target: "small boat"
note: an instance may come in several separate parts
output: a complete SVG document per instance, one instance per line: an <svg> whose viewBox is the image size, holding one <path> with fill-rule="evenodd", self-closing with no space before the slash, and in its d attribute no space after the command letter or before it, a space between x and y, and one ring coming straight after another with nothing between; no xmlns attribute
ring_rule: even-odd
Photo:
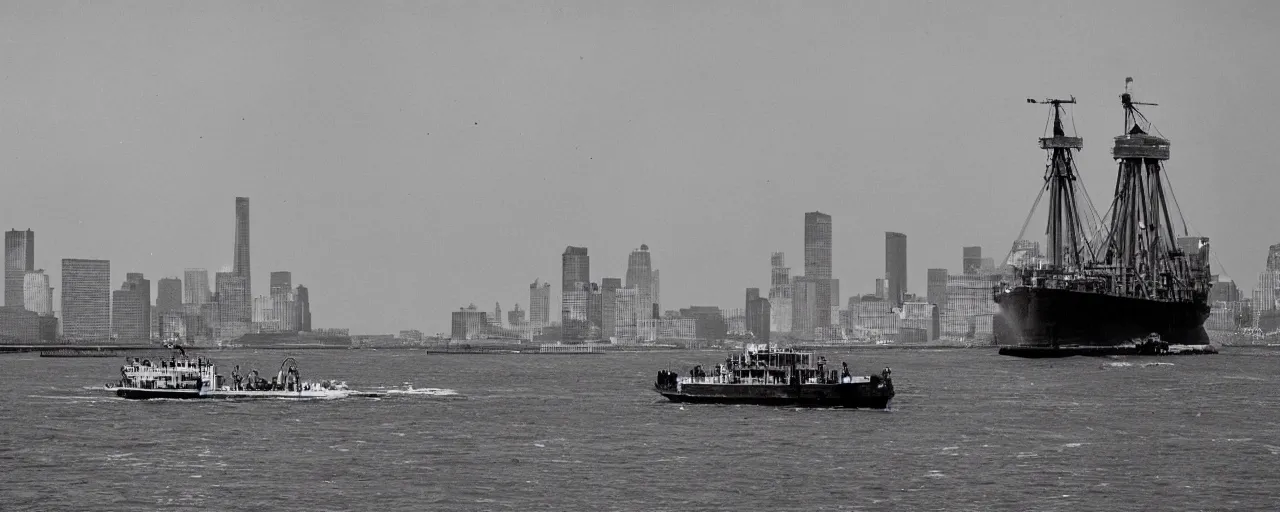
<svg viewBox="0 0 1280 512"><path fill-rule="evenodd" d="M787 349L760 348L749 344L742 353L732 353L723 365L718 364L709 376L700 365L692 369L687 377L665 370L659 371L654 390L673 402L791 406L886 409L895 394L889 368L885 368L880 375L853 376L844 362L839 371L828 367L825 357L815 357L814 353Z"/></svg>
<svg viewBox="0 0 1280 512"><path fill-rule="evenodd" d="M183 356L155 360L136 358L126 358L126 364L121 367L121 379L114 385L108 384L118 397L129 399L241 399L265 398L288 399L318 399L356 397L380 397L382 393L357 392L347 389L346 384L331 381L309 382L302 380L295 360L291 357L284 360L277 375L268 380L261 377L255 369L242 376L237 365L230 380L218 374L212 361L199 357L192 359L178 346Z"/></svg>

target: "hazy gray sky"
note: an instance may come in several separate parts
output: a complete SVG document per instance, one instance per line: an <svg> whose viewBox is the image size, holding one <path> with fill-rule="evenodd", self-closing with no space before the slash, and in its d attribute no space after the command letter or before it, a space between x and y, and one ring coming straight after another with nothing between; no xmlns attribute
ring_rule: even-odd
<svg viewBox="0 0 1280 512"><path fill-rule="evenodd" d="M834 216L834 272L845 295L867 292L884 270L884 231L901 231L909 236L909 290L923 294L926 267L960 268L961 245L978 245L1000 258L1015 238L1042 181L1044 155L1036 146L1047 113L1024 98L1076 95L1075 125L1086 140L1080 170L1100 211L1109 201L1116 169L1107 150L1123 124L1117 98L1126 76L1134 77L1139 100L1161 103L1146 113L1172 142L1171 181L1194 232L1209 237L1227 273L1251 290L1271 243L1280 242L1274 196L1280 184L1275 163L1280 9L1274 2L564 2L97 2L7 2L0 12L0 154L4 157L2 227L37 230L36 261L58 279L61 258L110 258L114 288L133 270L154 280L192 266L217 270L232 263L234 196L251 197L254 291L266 291L269 271L288 270L311 290L316 327L349 327L355 332L448 331L450 311L467 304L528 307L528 285L537 276L559 285L560 254L567 244L589 247L592 279L624 276L627 253L646 242L661 273L664 309L698 304L742 308L745 287L768 288L770 251L785 251L794 274L802 273L802 214L817 209Z"/></svg>

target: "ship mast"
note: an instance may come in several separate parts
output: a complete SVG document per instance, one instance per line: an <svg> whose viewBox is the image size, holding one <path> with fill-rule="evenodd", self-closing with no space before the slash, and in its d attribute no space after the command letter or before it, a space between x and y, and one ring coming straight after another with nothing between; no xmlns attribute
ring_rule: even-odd
<svg viewBox="0 0 1280 512"><path fill-rule="evenodd" d="M1125 292L1155 298L1172 298L1166 292L1176 292L1179 283L1186 287L1189 269L1180 263L1179 252L1165 192L1164 162L1170 157L1170 141L1147 132L1153 128L1137 106L1153 106L1157 104L1134 102L1130 88L1133 78L1127 78L1124 93L1120 96L1124 113L1125 133L1115 138L1112 154L1119 163L1105 263L1122 271L1120 285Z"/></svg>
<svg viewBox="0 0 1280 512"><path fill-rule="evenodd" d="M1027 103L1052 105L1052 135L1039 139L1040 148L1047 151L1047 160L1043 186L1038 202L1045 192L1049 193L1049 207L1046 230L1047 242L1047 262L1055 269L1078 268L1095 259L1096 254L1085 235L1090 232L1086 223L1092 223L1094 219L1083 214L1079 198L1079 194L1084 194L1075 163L1075 153L1083 148L1083 138L1076 136L1068 136L1064 127L1064 105L1076 103L1075 97L1068 99L1048 99L1042 100L1028 99Z"/></svg>

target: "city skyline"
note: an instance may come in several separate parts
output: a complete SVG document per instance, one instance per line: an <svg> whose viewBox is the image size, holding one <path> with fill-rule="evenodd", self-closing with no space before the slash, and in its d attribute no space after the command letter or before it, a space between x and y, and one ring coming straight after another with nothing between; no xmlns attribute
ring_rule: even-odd
<svg viewBox="0 0 1280 512"><path fill-rule="evenodd" d="M1121 123L1117 96L1130 75L1143 99L1161 104L1145 112L1175 145L1168 174L1194 234L1208 236L1219 259L1210 263L1249 294L1280 231L1270 220L1268 192L1280 184L1269 168L1270 91L1280 86L1280 73L1263 63L1280 40L1270 25L1277 6L1237 4L1217 9L1195 4L1082 5L1063 12L1044 5L1004 5L997 18L972 5L815 4L722 4L672 17L663 7L566 4L564 8L460 6L443 15L434 5L175 6L158 12L135 5L88 5L72 11L38 3L16 5L0 23L13 48L0 96L10 98L0 147L15 170L6 186L25 191L6 203L4 229L31 229L40 234L33 267L46 269L58 294L61 258L110 259L113 288L131 271L158 278L191 268L231 269L234 226L224 217L230 197L254 197L252 290L270 289L265 271L289 269L318 291L321 326L349 327L355 332L448 331L438 314L464 303L523 302L527 282L561 275L557 255L567 244L588 247L606 277L616 276L636 240L660 249L663 308L740 304L744 287L768 287L766 253L783 249L800 275L802 238L795 225L798 213L817 210L834 216L833 269L845 296L869 290L883 273L882 250L867 250L890 229L910 236L908 292L923 294L926 268L957 269L960 246L978 246L998 261L1016 237L1041 182L1043 112L1024 103L1026 97L1074 95L1073 122L1086 144L1077 164L1092 198L1105 204L1116 173L1106 147ZM343 20L362 19L372 11L390 21L371 37ZM1196 19L1196 38L1157 28ZM122 226L145 226L142 237L120 237ZM146 201L121 201L146 189ZM454 51L421 54L446 44Z"/></svg>

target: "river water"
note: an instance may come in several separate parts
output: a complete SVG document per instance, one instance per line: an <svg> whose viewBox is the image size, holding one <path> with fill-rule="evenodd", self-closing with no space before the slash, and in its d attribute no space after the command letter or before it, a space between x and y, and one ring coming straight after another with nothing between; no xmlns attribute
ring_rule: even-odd
<svg viewBox="0 0 1280 512"><path fill-rule="evenodd" d="M0 355L0 510L371 510L1240 510L1280 510L1279 350L1227 348L1220 355L1155 358L1024 360L1000 356L989 350L871 350L825 354L867 375L890 365L898 394L889 412L671 404L649 390L657 370L723 362L724 352L619 353L571 356L430 354L412 351L226 351L210 353L226 375L235 363L274 373L284 356L297 356L305 379L344 378L354 389L416 389L382 398L321 401L125 401L95 387L117 378L121 360L113 358L41 358L31 354Z"/></svg>

